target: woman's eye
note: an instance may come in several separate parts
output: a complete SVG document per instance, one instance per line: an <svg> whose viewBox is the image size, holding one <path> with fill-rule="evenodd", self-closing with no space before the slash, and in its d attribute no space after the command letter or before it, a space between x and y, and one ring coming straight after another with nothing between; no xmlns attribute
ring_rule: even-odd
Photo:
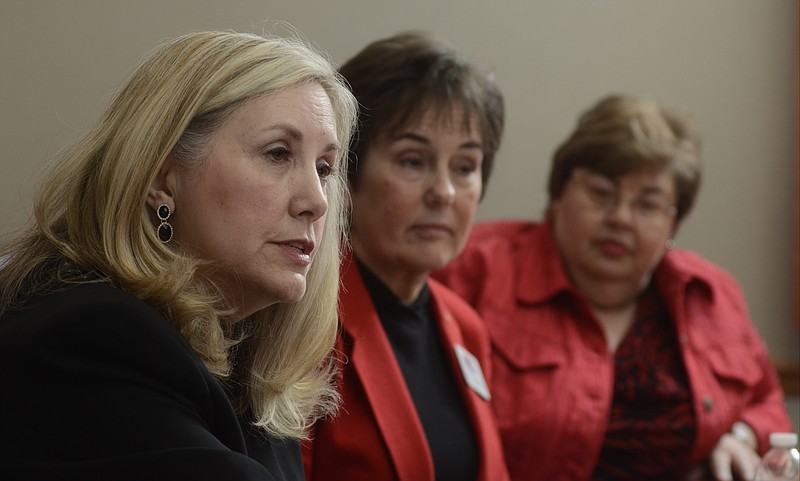
<svg viewBox="0 0 800 481"><path fill-rule="evenodd" d="M423 159L419 157L406 156L399 158L397 162L401 166L405 168L412 169L419 169L423 167L425 163Z"/></svg>
<svg viewBox="0 0 800 481"><path fill-rule="evenodd" d="M459 162L455 164L454 168L454 172L459 175L463 176L467 176L472 174L477 171L477 167L476 163L472 162L465 161L463 162Z"/></svg>
<svg viewBox="0 0 800 481"><path fill-rule="evenodd" d="M317 172L319 177L324 180L331 176L334 172L333 168L328 162L323 162L317 166Z"/></svg>
<svg viewBox="0 0 800 481"><path fill-rule="evenodd" d="M636 205L637 210L645 215L649 216L654 214L658 212L659 206L651 202L645 201L639 201Z"/></svg>
<svg viewBox="0 0 800 481"><path fill-rule="evenodd" d="M610 189L604 187L594 186L589 186L588 189L589 194L595 201L600 202L610 202L614 197L614 191Z"/></svg>
<svg viewBox="0 0 800 481"><path fill-rule="evenodd" d="M666 202L659 201L650 199L643 199L636 202L635 205L636 209L644 216L651 217L659 214L662 212L669 212L669 208Z"/></svg>
<svg viewBox="0 0 800 481"><path fill-rule="evenodd" d="M290 155L290 151L284 147L278 147L270 149L266 152L266 155L271 161L276 162L282 162L287 160Z"/></svg>

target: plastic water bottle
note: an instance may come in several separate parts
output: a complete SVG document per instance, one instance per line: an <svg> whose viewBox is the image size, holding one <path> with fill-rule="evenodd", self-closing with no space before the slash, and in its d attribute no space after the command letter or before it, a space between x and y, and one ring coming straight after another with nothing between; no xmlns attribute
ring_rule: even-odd
<svg viewBox="0 0 800 481"><path fill-rule="evenodd" d="M764 456L756 472L755 481L800 481L800 453L797 448L798 437L797 433L771 433L769 437L771 448Z"/></svg>

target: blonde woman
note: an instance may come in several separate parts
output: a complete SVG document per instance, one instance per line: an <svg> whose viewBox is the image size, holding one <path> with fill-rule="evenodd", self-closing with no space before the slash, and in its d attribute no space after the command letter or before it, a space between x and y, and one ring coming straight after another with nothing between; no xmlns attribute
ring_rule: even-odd
<svg viewBox="0 0 800 481"><path fill-rule="evenodd" d="M344 181L341 167L356 113L356 102L328 61L301 41L228 32L204 32L182 36L161 46L141 65L94 128L67 155L45 183L36 201L34 222L4 246L5 263L0 269L0 372L5 383L0 393L0 479L228 480L303 479L299 442L311 422L335 409L337 400L325 359L334 344Z"/></svg>

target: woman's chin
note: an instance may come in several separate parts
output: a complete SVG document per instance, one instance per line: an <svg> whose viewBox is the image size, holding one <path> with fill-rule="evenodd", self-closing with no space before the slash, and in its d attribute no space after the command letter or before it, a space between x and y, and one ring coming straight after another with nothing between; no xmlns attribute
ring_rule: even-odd
<svg viewBox="0 0 800 481"><path fill-rule="evenodd" d="M306 290L305 278L302 282L295 282L290 285L285 286L285 289L275 294L275 297L279 303L295 303L301 300L305 294Z"/></svg>

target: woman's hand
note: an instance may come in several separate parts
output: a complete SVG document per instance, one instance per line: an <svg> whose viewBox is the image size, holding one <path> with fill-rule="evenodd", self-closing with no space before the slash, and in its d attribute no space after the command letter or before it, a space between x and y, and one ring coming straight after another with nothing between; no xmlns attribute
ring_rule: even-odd
<svg viewBox="0 0 800 481"><path fill-rule="evenodd" d="M731 433L727 433L722 436L712 451L709 461L711 472L716 480L723 481L730 481L734 479L753 480L757 468L761 460L755 449L756 445L756 438L751 428L744 423L738 422Z"/></svg>

